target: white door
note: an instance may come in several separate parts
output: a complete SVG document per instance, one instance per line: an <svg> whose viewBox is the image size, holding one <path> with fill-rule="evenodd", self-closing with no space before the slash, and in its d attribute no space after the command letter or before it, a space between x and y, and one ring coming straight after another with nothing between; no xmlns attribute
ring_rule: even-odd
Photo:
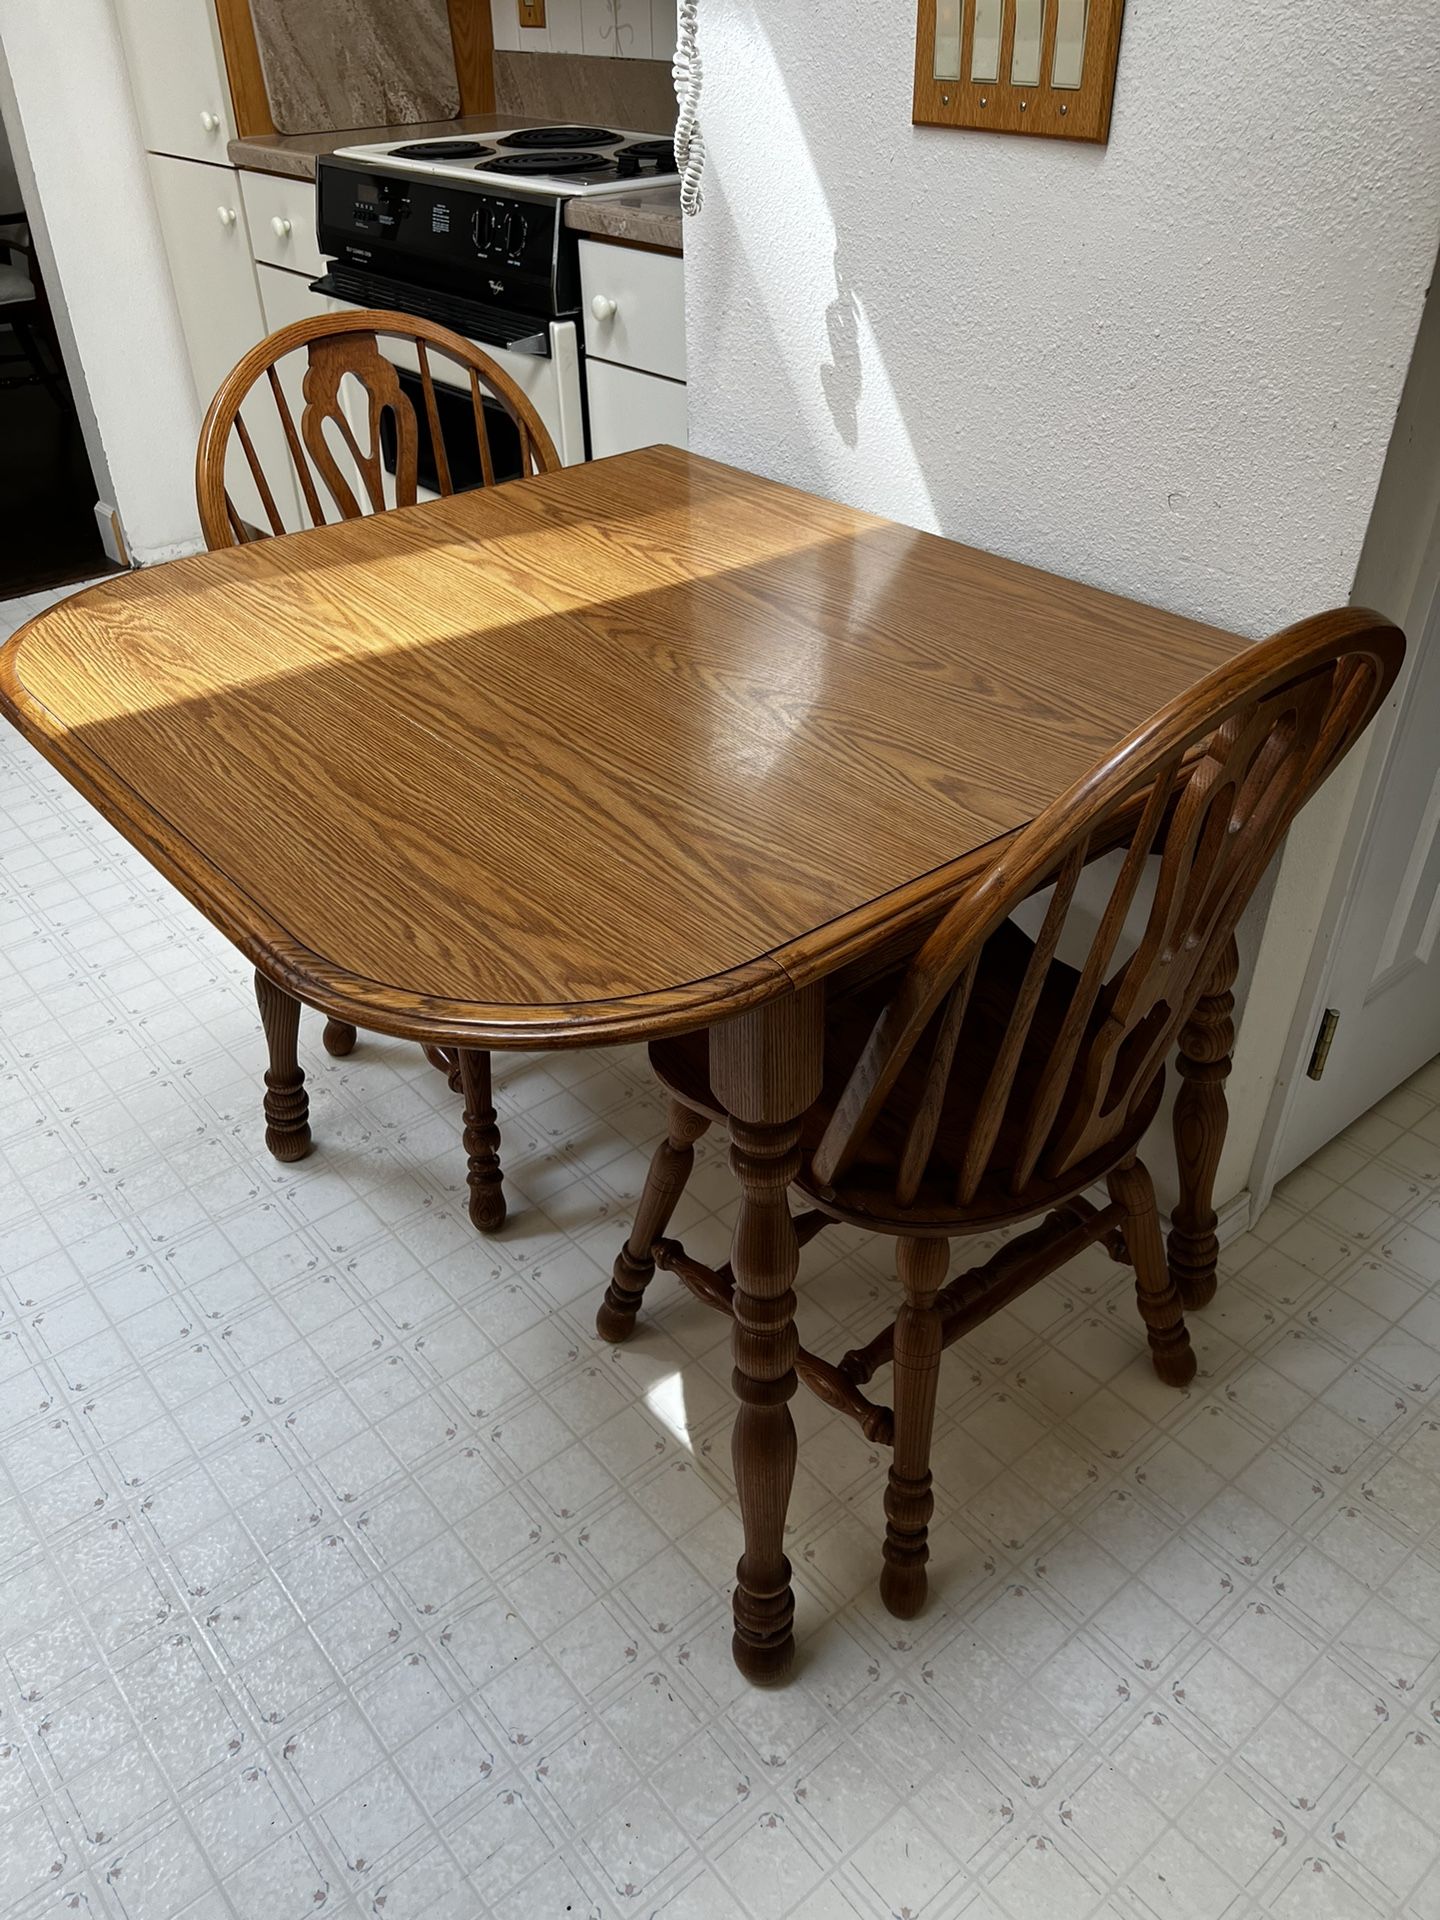
<svg viewBox="0 0 1440 1920"><path fill-rule="evenodd" d="M213 0L116 0L116 10L145 146L152 151L227 165L227 144L235 135L229 89Z"/></svg>
<svg viewBox="0 0 1440 1920"><path fill-rule="evenodd" d="M1314 1024L1316 1039L1327 1011L1334 1018L1333 1038L1320 1080L1311 1078L1302 1059L1275 1169L1276 1178L1295 1167L1440 1051L1440 722L1440 524L1439 518L1405 624L1410 648L1389 743L1376 743L1380 759L1373 806L1351 892L1336 930L1328 979Z"/></svg>
<svg viewBox="0 0 1440 1920"><path fill-rule="evenodd" d="M236 171L165 156L151 156L150 168L183 330L202 412L232 368L267 332ZM271 408L253 430L256 451L284 519L298 524L298 509L283 432ZM233 444L227 466L227 483L238 512L252 524L265 528L268 523L258 492L250 481L243 454Z"/></svg>

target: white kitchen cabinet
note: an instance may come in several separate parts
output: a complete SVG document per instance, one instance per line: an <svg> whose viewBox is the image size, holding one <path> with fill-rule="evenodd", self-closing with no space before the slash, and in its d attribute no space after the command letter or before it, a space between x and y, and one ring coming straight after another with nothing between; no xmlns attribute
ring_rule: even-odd
<svg viewBox="0 0 1440 1920"><path fill-rule="evenodd" d="M230 370L267 333L237 172L158 154L150 159L151 176L198 398L203 411ZM281 425L270 408L254 433L256 449L267 474L278 473L276 501L287 523L294 503ZM266 525L260 500L239 450L232 450L226 478L238 511L254 524Z"/></svg>
<svg viewBox="0 0 1440 1920"><path fill-rule="evenodd" d="M593 459L663 443L684 447L688 439L683 259L678 256L594 240L581 240L580 253L592 454Z"/></svg>
<svg viewBox="0 0 1440 1920"><path fill-rule="evenodd" d="M685 447L688 443L687 392L686 384L591 358L587 364L592 457L596 459L657 444Z"/></svg>
<svg viewBox="0 0 1440 1920"><path fill-rule="evenodd" d="M228 143L235 135L231 98L215 12L210 0L116 0L116 11L145 146L149 151L226 165Z"/></svg>
<svg viewBox="0 0 1440 1920"><path fill-rule="evenodd" d="M587 355L677 381L686 379L686 346L683 260L678 256L582 238L579 247Z"/></svg>

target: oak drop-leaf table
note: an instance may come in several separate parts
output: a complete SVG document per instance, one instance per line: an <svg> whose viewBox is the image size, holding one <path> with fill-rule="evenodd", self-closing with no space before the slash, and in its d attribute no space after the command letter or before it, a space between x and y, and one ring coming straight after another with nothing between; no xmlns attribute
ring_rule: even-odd
<svg viewBox="0 0 1440 1920"><path fill-rule="evenodd" d="M29 740L280 989L335 1019L442 1048L559 1048L641 1040L712 1025L712 1077L729 1111L748 1125L735 1249L737 1478L746 1542L735 1599L737 1660L754 1680L782 1678L794 1653L783 1529L793 1469L795 1236L775 1188L819 1085L824 980L841 965L934 921L995 850L1150 714L1245 644L1233 635L881 520L666 447L112 578L56 606L18 632L0 656L0 707ZM1230 1040L1228 979L1217 979L1181 1043L1180 1153L1186 1182L1169 1249L1184 1299L1201 1305L1215 1285L1213 1188Z"/></svg>

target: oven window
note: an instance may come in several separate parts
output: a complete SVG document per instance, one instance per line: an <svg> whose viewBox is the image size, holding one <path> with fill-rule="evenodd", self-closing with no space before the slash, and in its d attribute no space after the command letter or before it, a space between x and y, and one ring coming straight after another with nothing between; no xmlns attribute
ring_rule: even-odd
<svg viewBox="0 0 1440 1920"><path fill-rule="evenodd" d="M453 486L458 492L484 485L470 393L434 381L436 404ZM499 402L486 395L484 405L496 483L520 477L522 469L519 436L515 423ZM399 382L414 408L418 440L417 476L420 487L438 494L439 484L433 443L425 406L423 384L418 374L398 367ZM380 418L380 450L384 467L393 475L396 469L397 437L393 415L387 408Z"/></svg>

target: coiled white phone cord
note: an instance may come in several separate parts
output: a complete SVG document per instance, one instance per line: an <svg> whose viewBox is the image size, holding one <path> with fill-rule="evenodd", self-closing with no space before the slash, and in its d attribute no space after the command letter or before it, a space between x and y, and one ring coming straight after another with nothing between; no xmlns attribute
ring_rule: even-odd
<svg viewBox="0 0 1440 1920"><path fill-rule="evenodd" d="M697 44L698 0L679 0L677 46L672 70L679 109L674 142L676 160L681 176L681 201L683 212L689 216L697 215L702 206L701 178L705 160L705 144L698 117L703 81L703 67Z"/></svg>

